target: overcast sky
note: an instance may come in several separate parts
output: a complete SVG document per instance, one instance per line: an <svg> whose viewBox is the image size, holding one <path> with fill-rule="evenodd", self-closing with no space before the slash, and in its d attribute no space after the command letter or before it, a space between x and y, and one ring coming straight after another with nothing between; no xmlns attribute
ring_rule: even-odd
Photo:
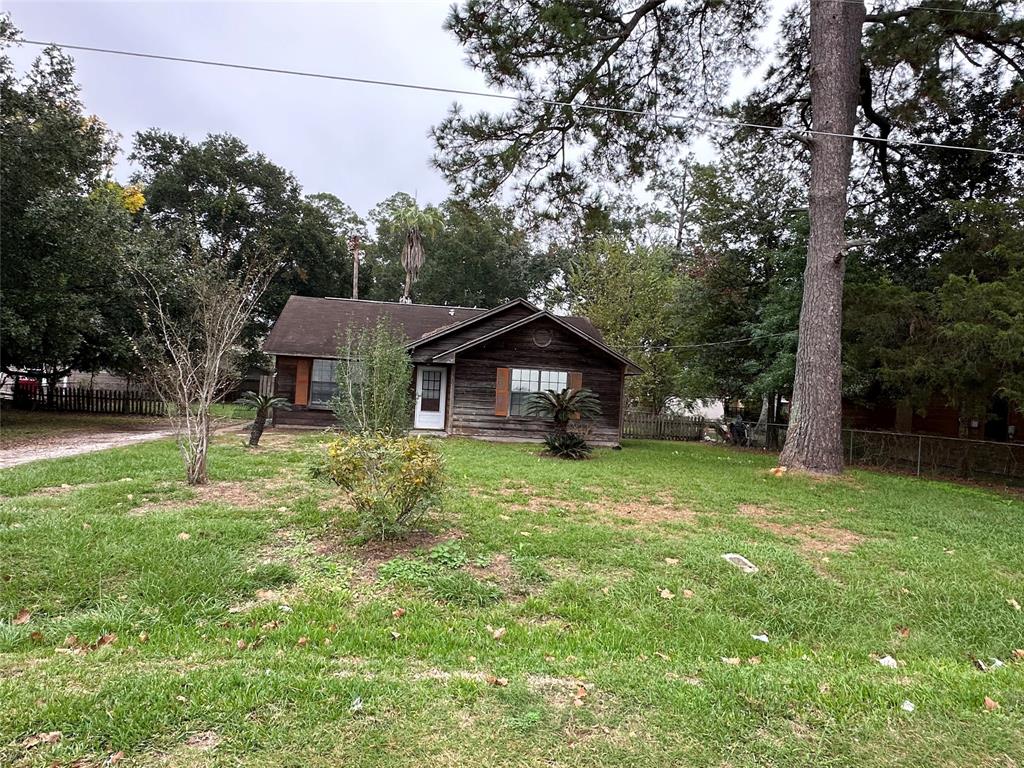
<svg viewBox="0 0 1024 768"><path fill-rule="evenodd" d="M437 203L447 195L447 185L429 163L433 147L427 132L446 115L452 96L82 52L73 52L86 110L99 116L122 137L123 152L114 175L125 181L130 171L126 158L134 133L152 126L197 140L209 133L231 132L295 175L307 193L331 191L364 215L375 204L399 189L416 195L422 203ZM352 76L487 91L483 78L464 64L462 50L442 27L449 2L210 3L188 2L3 2L24 38ZM12 56L22 72L39 50L25 45ZM467 109L496 108L494 100L459 97ZM738 75L734 91L747 91L749 80Z"/></svg>

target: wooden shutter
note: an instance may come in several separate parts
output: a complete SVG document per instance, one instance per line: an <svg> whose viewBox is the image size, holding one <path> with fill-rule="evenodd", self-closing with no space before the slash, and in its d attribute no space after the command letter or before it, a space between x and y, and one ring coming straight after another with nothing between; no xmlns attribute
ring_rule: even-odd
<svg viewBox="0 0 1024 768"><path fill-rule="evenodd" d="M312 359L306 358L296 360L296 375L295 384L294 405L299 406L307 406L309 402L310 386L312 363Z"/></svg>
<svg viewBox="0 0 1024 768"><path fill-rule="evenodd" d="M510 377L511 369L506 367L497 367L496 373L495 416L507 417L509 415L510 403Z"/></svg>
<svg viewBox="0 0 1024 768"><path fill-rule="evenodd" d="M568 375L568 387L572 390L578 390L582 388L582 372L574 371L570 371ZM571 418L576 420L580 419L580 415L578 412L574 412Z"/></svg>

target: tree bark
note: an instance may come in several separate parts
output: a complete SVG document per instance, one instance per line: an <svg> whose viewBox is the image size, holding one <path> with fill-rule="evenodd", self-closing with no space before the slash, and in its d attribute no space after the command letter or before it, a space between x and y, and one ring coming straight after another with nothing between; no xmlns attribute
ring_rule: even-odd
<svg viewBox="0 0 1024 768"><path fill-rule="evenodd" d="M192 452L187 461L187 484L192 485L206 485L208 481L207 468L207 458L210 429L210 423L208 409L202 408L193 425L194 433L188 437L192 442L191 448Z"/></svg>
<svg viewBox="0 0 1024 768"><path fill-rule="evenodd" d="M265 424L267 416L265 413L257 413L250 431L249 447L253 448L258 447L259 442L265 428Z"/></svg>
<svg viewBox="0 0 1024 768"><path fill-rule="evenodd" d="M842 471L841 418L841 335L845 240L844 228L853 143L851 138L826 134L853 134L859 87L861 33L866 11L862 2L810 0L810 62L811 98L814 134L811 140L811 175L809 195L810 235L804 281L795 376L789 428L779 463L790 468L817 473L835 474Z"/></svg>

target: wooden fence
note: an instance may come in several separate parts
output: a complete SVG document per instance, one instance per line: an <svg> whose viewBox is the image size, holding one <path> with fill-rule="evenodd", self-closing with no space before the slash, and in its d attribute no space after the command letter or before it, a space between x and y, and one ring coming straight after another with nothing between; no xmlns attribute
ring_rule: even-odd
<svg viewBox="0 0 1024 768"><path fill-rule="evenodd" d="M163 416L167 413L164 403L151 394L147 393L101 390L86 388L55 387L52 391L47 387L27 387L16 384L12 392L12 407L23 409L108 414L151 416Z"/></svg>
<svg viewBox="0 0 1024 768"><path fill-rule="evenodd" d="M701 440L704 434L705 420L698 416L664 415L640 413L626 413L623 422L623 437L634 439L679 440Z"/></svg>

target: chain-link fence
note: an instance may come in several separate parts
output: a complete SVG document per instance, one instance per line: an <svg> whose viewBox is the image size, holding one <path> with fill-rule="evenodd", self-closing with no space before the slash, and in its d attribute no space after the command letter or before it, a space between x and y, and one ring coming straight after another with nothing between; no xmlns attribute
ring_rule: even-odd
<svg viewBox="0 0 1024 768"><path fill-rule="evenodd" d="M845 462L849 465L862 465L921 475L945 476L1024 484L1024 442L1000 442L907 433L852 429L844 429L842 433ZM771 423L759 426L753 421L738 422L726 420L716 422L677 416L656 417L640 414L628 414L624 422L624 437L645 439L708 440L778 452L785 443L787 426L783 423Z"/></svg>

